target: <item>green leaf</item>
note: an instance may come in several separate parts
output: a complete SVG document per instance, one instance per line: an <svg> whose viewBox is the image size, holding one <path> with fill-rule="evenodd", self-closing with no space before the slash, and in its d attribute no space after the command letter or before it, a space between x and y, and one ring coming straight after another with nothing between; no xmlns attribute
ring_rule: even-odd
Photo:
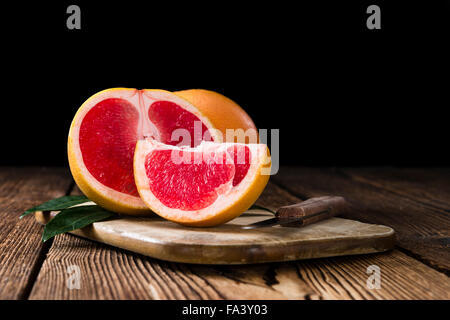
<svg viewBox="0 0 450 320"><path fill-rule="evenodd" d="M48 201L37 206L29 209L24 212L20 217L21 218L31 213L38 211L57 211L71 207L78 204L84 203L90 201L86 196L82 195L78 195L76 196L65 196Z"/></svg>
<svg viewBox="0 0 450 320"><path fill-rule="evenodd" d="M268 208L261 206L257 205L253 205L247 210L263 210L268 211L274 214L276 213L276 212Z"/></svg>
<svg viewBox="0 0 450 320"><path fill-rule="evenodd" d="M86 206L82 206L64 209L51 220L46 225L43 232L42 239L44 242L56 235L71 231L82 228L95 222L109 218L117 214L106 210L96 205L88 205Z"/></svg>

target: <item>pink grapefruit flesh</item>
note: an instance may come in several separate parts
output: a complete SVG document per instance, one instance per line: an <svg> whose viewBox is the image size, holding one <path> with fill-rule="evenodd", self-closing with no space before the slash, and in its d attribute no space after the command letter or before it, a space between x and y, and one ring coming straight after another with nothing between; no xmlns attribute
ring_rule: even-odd
<svg viewBox="0 0 450 320"><path fill-rule="evenodd" d="M81 124L79 136L79 143L84 163L86 167L95 179L111 189L137 197L138 193L134 181L133 170L133 158L136 142L138 138L138 132L139 112L131 103L123 99L110 98L101 101L91 108L84 118Z"/></svg>
<svg viewBox="0 0 450 320"><path fill-rule="evenodd" d="M155 150L147 155L145 161L146 174L149 180L149 185L152 192L165 206L182 210L200 210L212 204L217 198L219 193L221 192L220 187L225 185L233 178L235 171L234 165L225 163L216 163L213 158L207 159L203 159L195 164L195 153L190 151L183 152L183 159L187 159L186 163L175 164L172 160L172 150ZM224 152L219 156L224 158Z"/></svg>
<svg viewBox="0 0 450 320"><path fill-rule="evenodd" d="M198 117L182 108L178 105L169 101L155 101L150 107L148 111L148 116L158 129L160 133L159 141L172 145L184 145L182 139L173 139L172 134L176 130L182 129L187 130L191 139L190 146L194 147L200 144L208 129L204 123L202 123ZM196 124L199 128L198 132L195 132L194 128Z"/></svg>
<svg viewBox="0 0 450 320"><path fill-rule="evenodd" d="M228 154L232 157L235 168L235 174L233 180L233 186L237 185L243 180L246 175L248 171L250 166L251 160L250 150L248 146L239 145L235 145L228 148L227 149Z"/></svg>

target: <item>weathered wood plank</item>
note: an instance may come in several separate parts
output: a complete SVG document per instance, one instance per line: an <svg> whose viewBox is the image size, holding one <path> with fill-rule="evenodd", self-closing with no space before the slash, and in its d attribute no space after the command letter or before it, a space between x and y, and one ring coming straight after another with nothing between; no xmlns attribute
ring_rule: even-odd
<svg viewBox="0 0 450 320"><path fill-rule="evenodd" d="M258 285L267 284L274 290L274 294L280 293L289 299L421 299L450 299L450 282L447 276L434 270L397 250L393 250L387 253L368 255L340 257L308 260L291 263L277 263L258 266L225 266L218 268L223 275L242 282L251 282ZM368 289L367 282L370 275L367 271L368 266L379 266L381 274L380 289Z"/></svg>
<svg viewBox="0 0 450 320"><path fill-rule="evenodd" d="M20 214L28 208L55 197L63 196L70 187L72 180L66 168L9 168L1 167L0 172L0 299L15 299L26 298L28 294L35 276L42 262L43 255L48 245L43 245L41 238L41 228L35 224L33 215L19 220Z"/></svg>
<svg viewBox="0 0 450 320"><path fill-rule="evenodd" d="M297 262L297 275L321 295L325 299L417 299L421 300L434 299L450 299L450 280L446 275L435 270L397 250L393 250L387 253L368 255L329 258ZM373 271L366 269L370 266L380 267L380 289L369 289L366 282Z"/></svg>
<svg viewBox="0 0 450 320"><path fill-rule="evenodd" d="M172 263L160 261L69 235L57 236L42 267L30 296L31 299L389 299L393 298L416 299L419 295L423 298L447 298L450 287L447 277L408 256L395 250L387 254L321 259L300 262L237 266L207 266ZM298 202L298 198L273 184L269 185L257 204L275 207ZM369 276L366 272L368 266L374 264L380 266L382 274L382 289L375 292L366 289L366 281ZM71 264L80 267L80 289L68 289L67 282L69 278L68 268ZM420 285L413 291L414 281L418 281Z"/></svg>
<svg viewBox="0 0 450 320"><path fill-rule="evenodd" d="M391 185L388 177L394 174L385 172L384 177L374 178L373 182L368 182L376 173L362 175L363 169L354 170L310 168L283 168L273 180L287 190L304 198L322 195L338 195L346 197L350 204L349 211L342 217L360 220L366 222L388 225L396 230L397 234L398 245L412 253L428 264L440 270L448 273L450 266L450 250L448 250L450 234L450 217L444 206L443 196L438 197L441 205L437 205L437 198L429 195L428 186L433 182L422 183L422 192L429 196L421 198L420 184L411 179L406 182L399 180ZM448 190L448 185L441 178L439 183L442 190ZM426 173L421 173L422 177L426 180Z"/></svg>
<svg viewBox="0 0 450 320"><path fill-rule="evenodd" d="M69 235L61 235L55 240L31 293L30 299L234 299L240 298L247 299L261 299L286 298L283 294L274 292L269 286L236 281L222 276L216 269L206 267L160 261ZM70 277L69 266L77 266L80 271L80 289L71 289L66 285Z"/></svg>
<svg viewBox="0 0 450 320"><path fill-rule="evenodd" d="M441 209L450 214L450 168L431 168L427 169L411 168L383 168L375 167L373 168L345 168L344 172L348 174L353 180L363 182L389 191L395 194L420 202L424 205L428 206L432 209Z"/></svg>
<svg viewBox="0 0 450 320"><path fill-rule="evenodd" d="M61 168L47 168L27 167L23 168L7 167L0 167L0 243L5 238L18 222L18 216L26 209L49 199L63 195L70 186L71 180L67 169Z"/></svg>

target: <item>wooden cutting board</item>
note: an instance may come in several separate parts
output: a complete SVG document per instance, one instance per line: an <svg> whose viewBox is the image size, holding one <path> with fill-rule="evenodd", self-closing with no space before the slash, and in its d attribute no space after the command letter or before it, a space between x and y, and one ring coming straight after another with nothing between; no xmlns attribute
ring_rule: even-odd
<svg viewBox="0 0 450 320"><path fill-rule="evenodd" d="M325 257L371 253L385 251L391 249L394 244L394 230L386 226L362 223L357 221L339 218L331 218L308 226L296 228L275 226L271 227L247 230L240 227L274 216L264 211L252 210L226 224L217 227L201 228L185 227L157 217L145 218L122 217L95 223L88 227L71 232L72 234L159 259L177 262L201 264L245 264L284 261ZM48 213L36 212L36 221L45 224L57 213Z"/></svg>

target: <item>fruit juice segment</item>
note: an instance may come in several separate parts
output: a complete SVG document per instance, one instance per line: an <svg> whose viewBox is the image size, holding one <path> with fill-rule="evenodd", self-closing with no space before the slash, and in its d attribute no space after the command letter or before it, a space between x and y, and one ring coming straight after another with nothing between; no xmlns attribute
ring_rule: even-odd
<svg viewBox="0 0 450 320"><path fill-rule="evenodd" d="M160 142L172 145L186 145L194 147L200 144L208 130L204 123L196 116L170 101L156 101L150 105L148 112L148 116L151 122L157 127L160 134Z"/></svg>
<svg viewBox="0 0 450 320"><path fill-rule="evenodd" d="M133 156L138 134L137 131L139 119L139 112L131 103L123 99L111 98L101 101L88 111L84 118L80 127L79 138L80 147L84 162L86 167L93 176L103 184L117 191L135 196L139 196L133 178Z"/></svg>
<svg viewBox="0 0 450 320"><path fill-rule="evenodd" d="M157 150L147 155L145 161L146 174L149 180L150 189L153 193L162 203L168 207L189 211L194 210L199 210L209 206L216 200L219 194L227 189L225 185L233 179L234 173L234 165L225 161L216 162L211 159L205 158L196 163L195 158L195 152L184 152L182 157L185 161L181 163L176 163L179 161L173 161L173 154L172 150ZM221 155L221 159L226 159L226 155Z"/></svg>

